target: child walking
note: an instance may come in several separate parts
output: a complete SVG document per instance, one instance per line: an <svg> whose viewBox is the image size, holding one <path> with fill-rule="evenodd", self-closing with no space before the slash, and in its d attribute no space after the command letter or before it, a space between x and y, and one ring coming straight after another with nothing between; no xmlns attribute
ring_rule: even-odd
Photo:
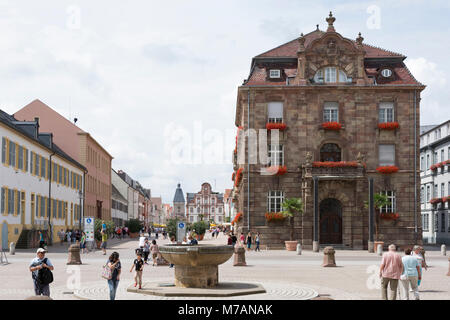
<svg viewBox="0 0 450 320"><path fill-rule="evenodd" d="M137 252L137 258L135 259L133 264L130 270L130 274L134 268L136 272L135 279L135 288L139 283L139 289L142 289L142 274L144 266L144 262L142 259L142 254L139 252Z"/></svg>

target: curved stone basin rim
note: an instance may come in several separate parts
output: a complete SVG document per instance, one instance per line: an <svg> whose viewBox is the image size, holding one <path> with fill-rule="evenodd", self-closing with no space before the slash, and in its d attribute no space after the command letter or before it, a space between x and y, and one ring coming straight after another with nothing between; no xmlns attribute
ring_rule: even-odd
<svg viewBox="0 0 450 320"><path fill-rule="evenodd" d="M175 265L195 266L210 265L219 265L227 261L233 254L233 246L223 245L218 246L212 245L176 245L166 245L159 247L159 250L164 259Z"/></svg>

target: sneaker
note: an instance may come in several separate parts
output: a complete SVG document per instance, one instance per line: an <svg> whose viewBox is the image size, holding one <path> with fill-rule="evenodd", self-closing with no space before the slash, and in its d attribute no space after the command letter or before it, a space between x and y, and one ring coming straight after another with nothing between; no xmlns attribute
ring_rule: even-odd
<svg viewBox="0 0 450 320"><path fill-rule="evenodd" d="M139 285L139 289L142 289L141 285Z"/></svg>
<svg viewBox="0 0 450 320"><path fill-rule="evenodd" d="M138 286L137 285L137 283L135 281L134 287Z"/></svg>

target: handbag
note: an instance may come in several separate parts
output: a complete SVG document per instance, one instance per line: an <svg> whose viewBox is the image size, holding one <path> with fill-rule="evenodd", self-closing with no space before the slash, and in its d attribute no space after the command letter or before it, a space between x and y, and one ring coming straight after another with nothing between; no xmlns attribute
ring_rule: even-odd
<svg viewBox="0 0 450 320"><path fill-rule="evenodd" d="M403 274L400 276L400 280L408 280L408 275L407 274Z"/></svg>
<svg viewBox="0 0 450 320"><path fill-rule="evenodd" d="M103 266L102 274L102 278L109 280L113 279L112 278L112 271L110 267L109 268L107 264Z"/></svg>

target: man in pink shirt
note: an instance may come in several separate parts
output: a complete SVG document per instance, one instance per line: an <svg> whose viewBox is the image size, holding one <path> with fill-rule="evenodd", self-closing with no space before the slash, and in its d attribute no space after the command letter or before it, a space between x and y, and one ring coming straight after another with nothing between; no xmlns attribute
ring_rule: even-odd
<svg viewBox="0 0 450 320"><path fill-rule="evenodd" d="M402 260L400 255L396 253L396 247L394 244L390 244L388 252L383 254L380 270L382 297L383 300L388 300L387 288L389 284L391 295L391 300L396 300L397 292L398 282L403 271L403 265Z"/></svg>

